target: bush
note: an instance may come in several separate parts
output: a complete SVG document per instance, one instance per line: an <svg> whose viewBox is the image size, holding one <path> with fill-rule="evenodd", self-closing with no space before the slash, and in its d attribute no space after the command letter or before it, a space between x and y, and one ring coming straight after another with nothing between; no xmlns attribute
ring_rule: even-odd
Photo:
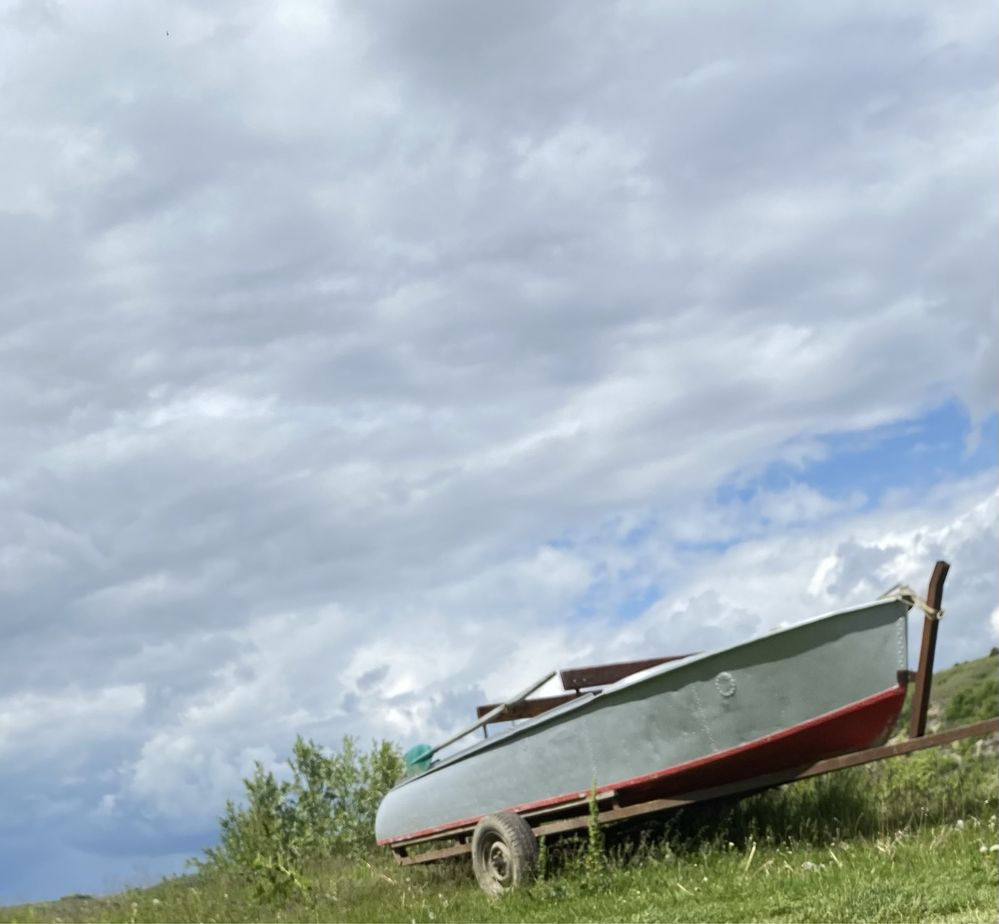
<svg viewBox="0 0 999 924"><path fill-rule="evenodd" d="M332 855L358 856L370 851L373 845L375 812L383 796L401 778L404 766L398 747L388 742L375 742L368 753L360 752L353 737L344 737L339 753L327 756L316 743L297 737L289 764L292 779L280 781L258 762L253 777L245 780L246 806L227 801L220 823L220 845L205 850L206 860L195 861L196 865L243 875L255 880L262 894L283 894L289 891L306 891L309 884L304 870Z"/></svg>
<svg viewBox="0 0 999 924"><path fill-rule="evenodd" d="M990 718L996 714L999 697L999 682L995 676L982 679L975 685L959 691L947 705L944 715L945 721L949 724L962 724Z"/></svg>

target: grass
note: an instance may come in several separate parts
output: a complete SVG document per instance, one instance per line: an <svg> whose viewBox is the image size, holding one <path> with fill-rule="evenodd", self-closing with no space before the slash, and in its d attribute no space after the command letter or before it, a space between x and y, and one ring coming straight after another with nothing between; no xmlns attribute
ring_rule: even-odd
<svg viewBox="0 0 999 924"><path fill-rule="evenodd" d="M102 898L75 895L53 902L0 909L0 921L45 921L159 922L166 921L542 921L996 921L999 848L996 823L996 761L976 754L974 742L966 742L810 779L745 799L693 806L650 823L613 826L601 831L601 837L544 845L546 874L529 888L494 901L476 886L467 858L430 866L399 869L384 852L353 860L332 858L310 868L290 893L269 893L251 878L208 870ZM939 675L935 699L941 716L955 700L976 705L998 662L994 657L961 664Z"/></svg>
<svg viewBox="0 0 999 924"><path fill-rule="evenodd" d="M960 827L953 823L857 841L832 841L825 846L750 842L741 848L720 842L680 855L663 846L648 850L640 860L613 865L594 877L577 866L521 892L492 901L479 891L464 865L400 872L382 860L368 864L330 865L312 901L264 909L253 895L230 883L183 879L102 900L68 900L48 906L32 906L3 920L182 921L416 921L425 922L472 921L995 921L996 912L996 854L988 849L995 840L995 827L972 819Z"/></svg>

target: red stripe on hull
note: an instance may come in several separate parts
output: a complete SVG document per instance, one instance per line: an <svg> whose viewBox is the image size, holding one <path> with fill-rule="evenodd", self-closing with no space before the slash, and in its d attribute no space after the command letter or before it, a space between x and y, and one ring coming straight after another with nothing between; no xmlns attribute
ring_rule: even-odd
<svg viewBox="0 0 999 924"><path fill-rule="evenodd" d="M794 767L807 765L826 758L876 745L884 740L897 720L905 698L906 686L900 685L839 709L748 743L645 775L599 786L597 792L614 790L620 803L627 805L722 785ZM377 841L382 846L468 827L483 816L476 816ZM510 807L504 810L519 813L545 808L557 808L559 804L577 800L581 794L576 790L556 797Z"/></svg>

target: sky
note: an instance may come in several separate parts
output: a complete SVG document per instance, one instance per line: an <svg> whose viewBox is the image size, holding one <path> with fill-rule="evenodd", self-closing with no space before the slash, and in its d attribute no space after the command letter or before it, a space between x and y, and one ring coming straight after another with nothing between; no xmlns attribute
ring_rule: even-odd
<svg viewBox="0 0 999 924"><path fill-rule="evenodd" d="M993 2L771 3L385 2L0 2L0 842L0 904L155 881L215 842L218 817L256 761L279 768L298 733L332 747L346 734L411 744L442 739L491 702L557 667L720 647L781 625L872 599L901 580L923 590L935 559L951 561L937 664L982 656L997 640L997 14Z"/></svg>

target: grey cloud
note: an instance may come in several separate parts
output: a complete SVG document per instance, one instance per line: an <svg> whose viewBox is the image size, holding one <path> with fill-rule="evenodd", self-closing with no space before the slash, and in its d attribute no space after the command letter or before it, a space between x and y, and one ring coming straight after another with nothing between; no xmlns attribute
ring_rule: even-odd
<svg viewBox="0 0 999 924"><path fill-rule="evenodd" d="M383 665L365 672L357 680L357 686L359 690L363 691L367 690L383 681L388 673L390 669L389 665Z"/></svg>
<svg viewBox="0 0 999 924"><path fill-rule="evenodd" d="M884 569L884 566L896 558L903 549L899 546L872 549L852 539L839 545L835 552L836 566L834 571L828 575L823 589L833 598L849 598L856 595L860 585L869 585L874 574Z"/></svg>

